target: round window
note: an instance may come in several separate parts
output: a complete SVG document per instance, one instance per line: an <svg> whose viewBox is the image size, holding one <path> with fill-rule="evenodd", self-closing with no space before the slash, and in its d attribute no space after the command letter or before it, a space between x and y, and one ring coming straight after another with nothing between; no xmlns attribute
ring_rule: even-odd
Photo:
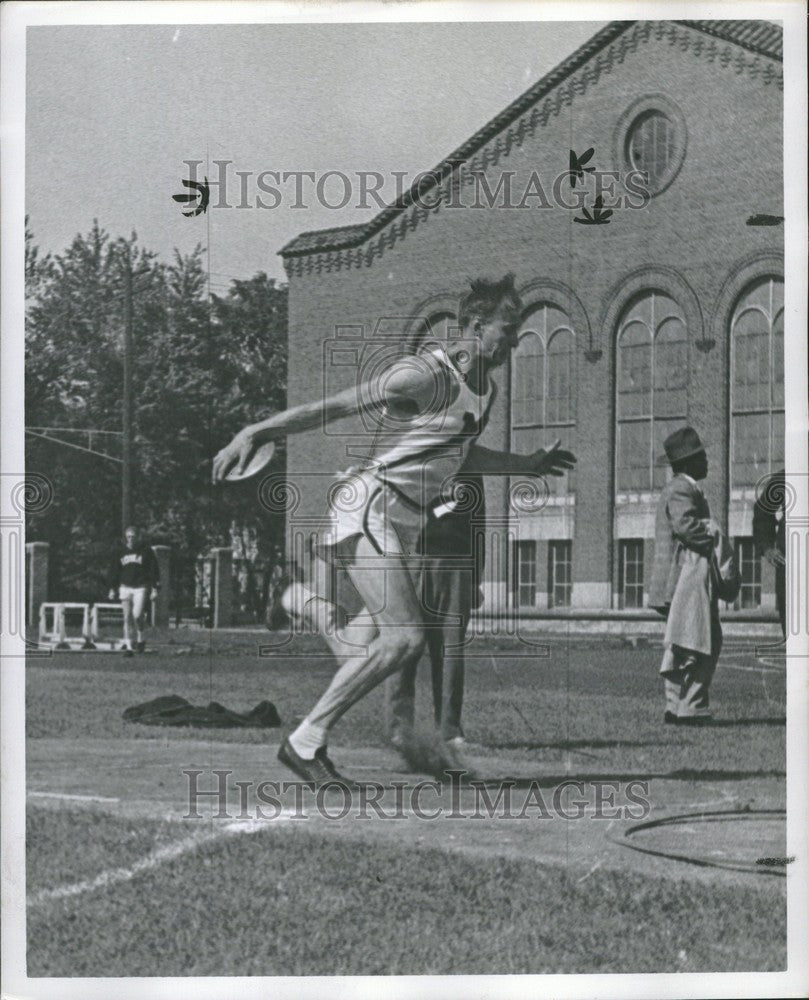
<svg viewBox="0 0 809 1000"><path fill-rule="evenodd" d="M659 194L669 186L681 168L685 153L686 135L685 121L681 111L672 101L662 95L651 95L637 101L621 115L616 134L618 159L623 170L641 171L647 175L647 187L652 196Z"/></svg>
<svg viewBox="0 0 809 1000"><path fill-rule="evenodd" d="M672 122L664 113L657 111L649 111L639 117L631 127L627 139L627 159L634 168L648 173L650 187L655 191L664 182L672 167L674 148L675 130Z"/></svg>

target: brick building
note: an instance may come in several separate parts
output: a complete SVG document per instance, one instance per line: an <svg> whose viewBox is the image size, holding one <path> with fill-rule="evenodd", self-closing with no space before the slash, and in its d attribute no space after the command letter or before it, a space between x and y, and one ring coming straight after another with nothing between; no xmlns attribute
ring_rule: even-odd
<svg viewBox="0 0 809 1000"><path fill-rule="evenodd" d="M356 383L358 370L390 354L391 344L408 351L426 327L439 335L452 325L459 295L470 276L515 273L525 307L520 343L509 368L495 373L500 391L483 444L525 452L558 437L579 456L578 468L534 514L514 501L514 483L487 479L487 598L490 607L609 609L643 607L652 559L656 494L668 471L656 461L667 433L687 420L706 440L711 470L705 488L714 514L738 541L744 576L740 607L773 605L773 572L753 554L751 531L753 490L763 474L783 466L784 411L783 382L782 92L781 30L770 22L723 21L611 23L492 120L434 170L416 198L412 192L365 224L302 234L281 250L290 284L289 405ZM371 429L354 420L298 438L287 459L296 508L288 521L298 544L323 510L329 475L366 453ZM607 225L582 225L569 177L553 188L569 166L569 150L596 150L588 165L618 175L617 194L632 169L648 173L649 201L640 209L622 201ZM585 207L593 212L593 178L585 174L576 189L588 191ZM536 174L545 193L525 197Z"/></svg>

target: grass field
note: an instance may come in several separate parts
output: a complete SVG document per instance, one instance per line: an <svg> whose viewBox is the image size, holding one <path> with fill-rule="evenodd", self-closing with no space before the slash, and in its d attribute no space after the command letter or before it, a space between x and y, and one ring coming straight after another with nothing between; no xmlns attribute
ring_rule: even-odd
<svg viewBox="0 0 809 1000"><path fill-rule="evenodd" d="M292 651L264 659L255 654L267 636L167 632L155 637L157 652L127 660L115 654L60 654L28 664L27 699L29 800L27 845L29 976L276 975L775 970L785 967L785 880L648 858L611 843L605 822L559 820L542 824L362 823L352 816L340 823L224 823L183 820L183 766L233 767L240 777L281 777L275 757L280 731L167 729L125 723L120 714L130 705L173 692L198 705L214 700L243 712L265 698L275 703L286 725L306 711L334 671L316 638L301 638ZM565 777L650 780L653 815L689 812L699 807L782 808L785 800L785 672L760 668L751 653L729 644L713 684L718 724L710 729L686 730L663 726L657 649L631 649L616 638L555 639L546 658L529 655L511 640L480 640L468 662L465 724L475 762L490 774L530 774L548 787ZM384 743L384 693L378 689L350 712L333 733L333 757L349 774L362 764L364 777L417 779ZM426 676L420 686L420 711L427 715Z"/></svg>

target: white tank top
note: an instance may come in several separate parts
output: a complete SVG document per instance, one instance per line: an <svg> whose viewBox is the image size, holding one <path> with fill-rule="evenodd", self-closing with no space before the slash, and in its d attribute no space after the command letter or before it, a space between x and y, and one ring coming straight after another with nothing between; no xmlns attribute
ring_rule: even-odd
<svg viewBox="0 0 809 1000"><path fill-rule="evenodd" d="M425 509L448 499L448 488L453 478L463 466L469 451L486 426L495 394L495 387L489 378L485 393L480 396L470 389L465 379L442 349L429 352L447 372L458 388L457 397L444 407L440 399L425 413L408 420L394 420L386 410L383 416L382 437L370 462L370 470L376 478L392 487L395 492L420 508Z"/></svg>

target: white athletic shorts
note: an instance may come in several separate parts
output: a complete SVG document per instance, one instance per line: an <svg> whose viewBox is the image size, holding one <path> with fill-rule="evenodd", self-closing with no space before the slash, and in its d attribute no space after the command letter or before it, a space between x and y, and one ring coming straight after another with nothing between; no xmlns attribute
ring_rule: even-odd
<svg viewBox="0 0 809 1000"><path fill-rule="evenodd" d="M123 602L132 601L132 614L135 619L140 618L144 611L148 592L148 588L144 587L137 588L121 585L119 588L119 601Z"/></svg>
<svg viewBox="0 0 809 1000"><path fill-rule="evenodd" d="M425 521L425 513L415 505L409 503L388 486L369 473L362 473L336 482L330 491L328 521L319 543L320 554L327 559L337 556L348 560L353 552L349 544L360 536L365 536L381 556L398 554L409 560L418 554L418 543Z"/></svg>

